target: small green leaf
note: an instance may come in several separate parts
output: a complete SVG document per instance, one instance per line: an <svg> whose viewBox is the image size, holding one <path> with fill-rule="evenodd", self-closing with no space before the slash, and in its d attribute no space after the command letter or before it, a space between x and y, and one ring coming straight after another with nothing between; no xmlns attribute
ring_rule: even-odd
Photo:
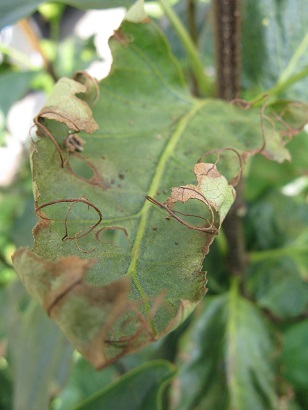
<svg viewBox="0 0 308 410"><path fill-rule="evenodd" d="M175 375L175 367L169 362L161 360L157 360L146 364L128 372L112 384L106 387L74 408L73 410L84 410L110 409L114 408L118 410L125 410L129 407L130 410L158 410L162 408L162 393L166 386Z"/></svg>

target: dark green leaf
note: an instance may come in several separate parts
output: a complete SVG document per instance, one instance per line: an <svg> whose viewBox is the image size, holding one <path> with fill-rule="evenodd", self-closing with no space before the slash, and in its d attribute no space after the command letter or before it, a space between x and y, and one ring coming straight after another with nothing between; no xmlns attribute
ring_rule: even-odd
<svg viewBox="0 0 308 410"><path fill-rule="evenodd" d="M27 17L33 13L40 5L45 3L45 0L11 0L13 1L0 0L0 29L8 25L10 25L22 18ZM82 9L98 9L118 7L128 7L132 5L135 0L87 0L86 2L82 0L70 0L66 1L56 1L62 3L76 7Z"/></svg>
<svg viewBox="0 0 308 410"><path fill-rule="evenodd" d="M8 336L9 352L12 365L14 385L14 408L19 409L29 409L38 410L47 409L50 399L64 383L66 379L70 365L72 351L71 347L52 321L48 318L40 306L33 300L25 306L25 294L23 289L20 289L19 283L15 283L10 287L9 302L7 307L6 318L8 322Z"/></svg>
<svg viewBox="0 0 308 410"><path fill-rule="evenodd" d="M307 265L308 231L306 227L308 223L308 213L307 206L304 196L290 197L272 191L261 200L250 205L246 222L247 230L249 234L249 245L252 249L250 255L252 263L250 267L247 285L250 291L258 301L260 305L267 308L279 317L294 317L304 312L308 306L308 287L307 280L308 276Z"/></svg>
<svg viewBox="0 0 308 410"><path fill-rule="evenodd" d="M293 384L296 390L301 390L307 393L308 387L307 371L308 365L308 353L307 349L308 341L308 320L289 327L287 331L285 332L283 337L282 354L283 371L287 380Z"/></svg>
<svg viewBox="0 0 308 410"><path fill-rule="evenodd" d="M106 386L112 383L119 374L119 373L114 367L110 366L99 372L95 369L87 362L83 358L79 357L72 367L70 373L69 378L64 388L58 395L52 406L52 410L65 410L70 409L102 389Z"/></svg>
<svg viewBox="0 0 308 410"><path fill-rule="evenodd" d="M258 92L265 91L275 85L279 79L284 81L290 75L296 74L308 64L307 44L308 40L307 33L307 26L308 12L307 3L302 0L261 0L257 1L253 0L246 0L243 5L243 14L242 18L243 24L242 36L243 42L243 81L245 88L255 88ZM308 79L307 78L286 91L288 98L301 98L307 102L307 95ZM295 53L300 57L289 64Z"/></svg>
<svg viewBox="0 0 308 410"><path fill-rule="evenodd" d="M108 386L73 409L75 410L86 410L109 409L125 410L128 408L131 410L161 410L162 396L163 391L167 384L175 376L175 367L169 362L161 360L162 361L153 361L139 367L127 373L112 384Z"/></svg>
<svg viewBox="0 0 308 410"><path fill-rule="evenodd" d="M229 293L221 296L208 298L200 315L194 322L190 330L182 339L178 363L179 367L179 381L175 384L174 401L174 409L186 410L191 409L213 409L262 410L277 409L277 400L274 387L274 375L271 354L273 346L267 325L255 306L240 296L235 281Z"/></svg>

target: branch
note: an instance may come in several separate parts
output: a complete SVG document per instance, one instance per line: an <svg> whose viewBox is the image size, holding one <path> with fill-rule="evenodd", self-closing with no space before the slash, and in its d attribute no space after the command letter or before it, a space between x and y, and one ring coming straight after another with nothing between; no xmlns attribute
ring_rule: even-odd
<svg viewBox="0 0 308 410"><path fill-rule="evenodd" d="M212 2L214 17L215 49L216 53L217 88L217 97L230 101L239 97L240 91L240 69L241 61L240 52L241 42L240 44L241 31L240 22L241 24L240 13L240 0L213 0Z"/></svg>
<svg viewBox="0 0 308 410"><path fill-rule="evenodd" d="M214 15L214 19L216 54L217 80L217 93L219 98L230 101L239 97L240 91L240 33L240 0L213 0L212 3ZM228 245L228 251L227 260L228 268L234 276L241 276L245 272L247 264L242 216L241 215L244 208L243 199L243 179L236 188L237 195L235 201L225 219L223 225L223 229L225 233Z"/></svg>

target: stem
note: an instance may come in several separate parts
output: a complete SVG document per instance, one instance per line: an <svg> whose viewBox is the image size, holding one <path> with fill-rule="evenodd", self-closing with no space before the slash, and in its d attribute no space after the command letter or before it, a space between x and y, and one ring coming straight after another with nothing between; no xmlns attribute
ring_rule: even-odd
<svg viewBox="0 0 308 410"><path fill-rule="evenodd" d="M230 272L235 276L243 276L244 272L246 271L247 261L245 245L244 234L243 222L240 210L244 209L243 198L243 181L241 181L237 187L236 191L237 195L235 201L225 219L223 223L223 228L227 241L228 245L227 262L227 266Z"/></svg>
<svg viewBox="0 0 308 410"><path fill-rule="evenodd" d="M240 66L241 62L240 53L240 38L241 34L240 25L240 0L212 0L212 3L214 15L214 25L216 57L217 81L217 93L218 97L229 101L239 97L240 91Z"/></svg>
<svg viewBox="0 0 308 410"><path fill-rule="evenodd" d="M281 74L278 80L277 85L283 83L285 83L290 78L292 73L296 68L299 60L306 51L306 50L308 46L308 35L307 33L298 47L293 55L284 71Z"/></svg>
<svg viewBox="0 0 308 410"><path fill-rule="evenodd" d="M219 98L229 101L239 97L240 91L240 5L240 0L212 0L214 23L216 54L217 78L217 93ZM237 193L236 199L223 223L223 228L228 245L227 263L228 269L233 276L242 276L246 270L247 262L245 248L244 232L241 212L244 208L243 199L243 180L241 180L236 189Z"/></svg>
<svg viewBox="0 0 308 410"><path fill-rule="evenodd" d="M188 27L189 33L192 40L195 45L197 44L197 35L196 16L196 0L187 0L187 9Z"/></svg>
<svg viewBox="0 0 308 410"><path fill-rule="evenodd" d="M35 71L39 69L39 68L32 64L31 59L25 54L16 49L0 44L0 52L3 54L8 56L17 61L31 70Z"/></svg>
<svg viewBox="0 0 308 410"><path fill-rule="evenodd" d="M201 93L205 96L212 96L213 92L213 88L212 83L205 73L204 68L202 64L197 50L193 41L189 35L186 29L172 8L166 0L158 0L161 6L169 20L175 30L187 53L192 71L195 77L199 88Z"/></svg>
<svg viewBox="0 0 308 410"><path fill-rule="evenodd" d="M37 53L39 53L43 61L44 67L47 72L52 77L54 81L57 81L57 77L55 74L53 67L50 62L47 58L42 49L40 45L40 42L38 38L31 25L27 19L23 19L18 22L18 24L22 31L24 35Z"/></svg>
<svg viewBox="0 0 308 410"><path fill-rule="evenodd" d="M290 86L294 84L304 78L308 76L308 66L306 67L296 74L290 77L286 80L283 82L277 82L277 84L272 88L266 91L266 95L267 94L271 96L275 96L280 94L286 89Z"/></svg>
<svg viewBox="0 0 308 410"><path fill-rule="evenodd" d="M197 43L198 39L196 21L196 0L187 0L187 10L188 28L190 36L192 40L196 47L197 47ZM192 71L191 74L191 82L192 94L197 97L201 96L200 95L200 91L198 85L198 84L194 75Z"/></svg>

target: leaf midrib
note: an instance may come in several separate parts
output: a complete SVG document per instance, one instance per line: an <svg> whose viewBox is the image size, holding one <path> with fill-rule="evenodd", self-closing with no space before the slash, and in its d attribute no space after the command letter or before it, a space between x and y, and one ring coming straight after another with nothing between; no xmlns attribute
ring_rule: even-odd
<svg viewBox="0 0 308 410"><path fill-rule="evenodd" d="M180 119L176 128L166 145L161 154L154 174L146 195L149 196L155 196L160 184L169 159L172 157L175 148L190 121L195 114L209 102L206 100L196 100L191 109ZM137 268L141 246L143 238L146 232L146 227L150 209L152 205L149 201L145 201L139 213L141 215L138 229L134 241L131 252L132 256L130 264L126 273L126 276L131 276L138 291L144 302L145 310L149 316L150 310L146 294L142 288L137 278ZM154 332L156 331L152 322L152 327Z"/></svg>

